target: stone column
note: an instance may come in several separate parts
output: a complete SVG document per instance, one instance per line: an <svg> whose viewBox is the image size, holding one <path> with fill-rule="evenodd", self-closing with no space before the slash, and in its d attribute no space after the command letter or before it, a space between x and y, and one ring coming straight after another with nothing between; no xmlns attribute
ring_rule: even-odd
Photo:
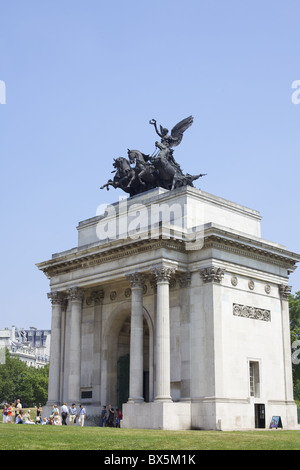
<svg viewBox="0 0 300 470"><path fill-rule="evenodd" d="M283 358L284 362L284 373L285 393L285 397L286 401L293 401L293 390L292 367L292 362L290 340L290 331L289 308L289 296L293 287L286 285L280 285L279 290L281 301L281 311L282 333Z"/></svg>
<svg viewBox="0 0 300 470"><path fill-rule="evenodd" d="M51 352L50 359L49 375L48 394L48 405L59 404L60 400L60 382L61 360L61 323L62 311L66 301L65 295L60 292L52 292L48 293L48 297L51 301L52 305L51 336L51 341L50 348Z"/></svg>
<svg viewBox="0 0 300 470"><path fill-rule="evenodd" d="M102 337L102 310L104 295L104 291L101 289L92 291L86 301L87 305L94 305L94 319L93 352L93 373L92 377L93 399L93 405L101 405L101 359Z"/></svg>
<svg viewBox="0 0 300 470"><path fill-rule="evenodd" d="M70 328L70 335L68 361L68 370L66 371L68 375L68 403L74 403L78 405L80 402L80 391L81 369L81 323L82 309L83 291L77 287L73 287L68 290L68 294L71 305Z"/></svg>
<svg viewBox="0 0 300 470"><path fill-rule="evenodd" d="M155 277L157 284L157 301L156 324L156 359L155 363L156 377L156 391L154 400L161 402L172 402L170 391L170 323L169 300L169 283L171 275L175 272L175 268L167 267L163 265L150 270Z"/></svg>
<svg viewBox="0 0 300 470"><path fill-rule="evenodd" d="M131 321L130 344L130 367L129 390L129 396L128 403L144 402L143 393L143 290L145 278L143 274L137 272L126 276L129 280L131 285Z"/></svg>

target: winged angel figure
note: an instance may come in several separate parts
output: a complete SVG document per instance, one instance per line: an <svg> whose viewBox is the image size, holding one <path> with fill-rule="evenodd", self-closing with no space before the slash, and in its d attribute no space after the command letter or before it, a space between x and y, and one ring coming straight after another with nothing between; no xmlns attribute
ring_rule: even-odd
<svg viewBox="0 0 300 470"><path fill-rule="evenodd" d="M163 128L160 124L160 131L157 127L157 123L155 119L149 121L150 124L154 125L156 132L161 139L161 143L165 144L167 147L172 148L178 146L181 142L183 137L183 133L193 124L193 116L189 116L181 121L172 128L171 135L169 135L169 129Z"/></svg>
<svg viewBox="0 0 300 470"><path fill-rule="evenodd" d="M116 188L120 188L132 196L157 187L160 187L171 190L178 187L188 185L193 187L193 181L205 175L201 174L195 175L183 174L179 164L175 160L173 156L173 147L177 146L182 142L183 134L193 123L193 116L189 116L181 121L173 127L170 135L168 129L160 126L158 130L156 119L153 119L148 122L154 126L157 135L161 138L161 142L155 142L155 145L158 150L158 154L150 156L143 153L137 150L128 150L129 161L122 157L114 159L115 173L114 179L107 182L102 188L112 186ZM135 162L135 168L130 166Z"/></svg>

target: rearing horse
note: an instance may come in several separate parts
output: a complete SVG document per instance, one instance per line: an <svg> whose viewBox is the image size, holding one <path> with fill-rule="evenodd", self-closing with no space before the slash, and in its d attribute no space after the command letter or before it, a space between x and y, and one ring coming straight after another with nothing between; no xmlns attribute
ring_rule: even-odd
<svg viewBox="0 0 300 470"><path fill-rule="evenodd" d="M158 175L153 165L146 163L151 160L149 155L146 155L141 152L137 150L132 150L128 149L129 160L131 164L136 163L135 170L135 174L131 179L128 185L130 187L134 180L137 179L139 184L143 186L150 186L151 188L155 187L158 183Z"/></svg>
<svg viewBox="0 0 300 470"><path fill-rule="evenodd" d="M130 163L127 159L123 157L118 157L120 158L114 159L113 166L117 169L112 172L116 172L115 176L114 176L113 180L109 179L107 183L100 187L100 189L107 188L105 189L109 190L109 186L113 186L115 188L120 188L126 192L130 194L130 197L136 193L129 187L128 183L135 177L135 169L131 168Z"/></svg>

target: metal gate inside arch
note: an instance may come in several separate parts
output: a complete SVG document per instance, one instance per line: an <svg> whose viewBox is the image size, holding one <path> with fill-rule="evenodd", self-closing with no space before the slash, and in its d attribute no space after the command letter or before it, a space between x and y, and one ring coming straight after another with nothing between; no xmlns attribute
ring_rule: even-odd
<svg viewBox="0 0 300 470"><path fill-rule="evenodd" d="M117 400L118 408L122 408L123 403L127 403L129 396L129 375L130 359L130 355L126 354L118 359L117 374ZM145 402L149 402L149 370L145 370L143 373L143 394Z"/></svg>
<svg viewBox="0 0 300 470"><path fill-rule="evenodd" d="M127 355L122 356L118 359L117 374L117 398L118 408L121 408L123 403L127 403L129 396L129 374L130 354L125 354Z"/></svg>

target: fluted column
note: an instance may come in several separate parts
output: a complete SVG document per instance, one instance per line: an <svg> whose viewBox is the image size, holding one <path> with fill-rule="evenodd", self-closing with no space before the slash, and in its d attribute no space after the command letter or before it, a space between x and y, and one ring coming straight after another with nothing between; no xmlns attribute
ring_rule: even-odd
<svg viewBox="0 0 300 470"><path fill-rule="evenodd" d="M128 402L131 403L144 401L143 394L143 290L145 278L143 274L138 272L125 276L130 281L131 287L131 319L130 342L130 366L129 389L129 397Z"/></svg>
<svg viewBox="0 0 300 470"><path fill-rule="evenodd" d="M66 302L66 298L64 294L60 292L52 292L48 293L48 297L51 301L52 305L51 336L50 351L51 349L49 372L48 395L48 400L47 404L51 405L60 403L60 381L61 359L61 317L63 308Z"/></svg>
<svg viewBox="0 0 300 470"><path fill-rule="evenodd" d="M279 290L281 302L281 311L282 333L282 341L284 368L285 397L285 401L293 401L293 390L292 367L292 362L290 340L290 329L289 306L289 296L293 287L286 285L280 285Z"/></svg>
<svg viewBox="0 0 300 470"><path fill-rule="evenodd" d="M94 313L93 354L93 372L92 376L93 398L93 405L101 405L101 360L102 338L102 311L104 295L104 292L102 288L95 290L91 291L89 296L86 300L87 305L94 305Z"/></svg>
<svg viewBox="0 0 300 470"><path fill-rule="evenodd" d="M71 303L70 330L69 352L68 357L68 402L79 404L80 402L80 390L81 368L81 325L82 309L83 291L77 287L73 287L68 290L68 296Z"/></svg>
<svg viewBox="0 0 300 470"><path fill-rule="evenodd" d="M163 265L150 270L155 275L157 286L157 302L156 325L156 360L155 364L156 376L156 386L155 401L166 402L172 402L170 390L170 323L169 300L169 283L171 275L175 272L175 268L167 267Z"/></svg>

